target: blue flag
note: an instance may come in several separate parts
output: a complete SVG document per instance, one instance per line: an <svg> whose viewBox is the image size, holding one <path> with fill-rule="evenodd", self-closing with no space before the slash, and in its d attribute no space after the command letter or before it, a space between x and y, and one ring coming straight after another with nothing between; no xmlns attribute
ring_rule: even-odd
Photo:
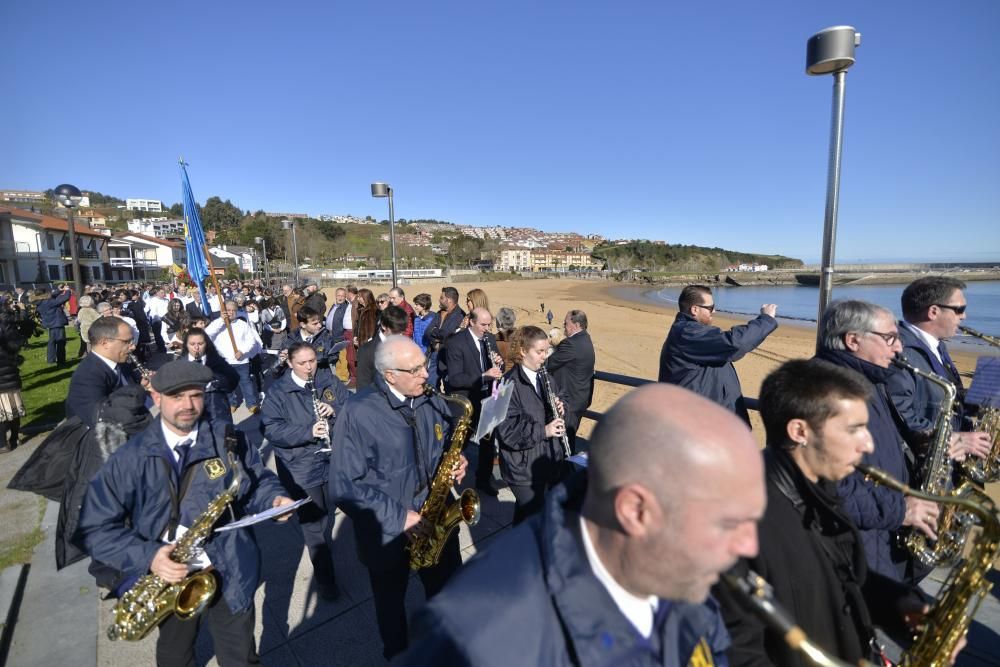
<svg viewBox="0 0 1000 667"><path fill-rule="evenodd" d="M191 189L185 163L181 159L180 164L182 172L182 193L185 225L184 225L187 260L187 272L201 294L203 312L210 317L212 311L205 290L205 281L209 276L209 269L205 253L207 248L195 199Z"/></svg>

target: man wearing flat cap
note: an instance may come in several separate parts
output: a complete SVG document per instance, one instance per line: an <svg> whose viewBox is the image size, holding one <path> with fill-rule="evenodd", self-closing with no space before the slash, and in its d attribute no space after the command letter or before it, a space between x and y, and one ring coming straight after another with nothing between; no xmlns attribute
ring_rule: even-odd
<svg viewBox="0 0 1000 667"><path fill-rule="evenodd" d="M274 473L264 467L255 448L248 445L242 434L223 422L214 423L204 417L204 389L213 376L210 369L182 358L162 366L152 380L152 398L160 413L159 417L115 452L91 482L85 496L76 539L94 561L118 570L116 580L97 581L119 597L142 576L150 572L170 583L180 583L190 572L210 568L221 592L198 618L207 622L220 664L259 664L254 638L254 592L259 583L259 552L251 532L244 528L210 535L200 553L187 564L171 560L174 544L231 482L238 466L241 479L237 496L215 526L223 525L243 516L292 503ZM160 626L156 650L158 665L188 665L194 663L194 645L199 622L183 622L171 614Z"/></svg>
<svg viewBox="0 0 1000 667"><path fill-rule="evenodd" d="M320 289L317 283L313 279L306 282L304 291L306 295L304 306L310 307L315 311L321 314L321 316L327 312L326 301L326 297Z"/></svg>

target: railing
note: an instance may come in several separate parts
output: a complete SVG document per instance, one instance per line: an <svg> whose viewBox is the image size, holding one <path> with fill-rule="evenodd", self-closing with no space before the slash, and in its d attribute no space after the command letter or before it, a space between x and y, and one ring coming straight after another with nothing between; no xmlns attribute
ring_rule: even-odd
<svg viewBox="0 0 1000 667"><path fill-rule="evenodd" d="M594 380L631 387L638 387L657 382L653 380L631 376L601 371L598 370L594 372ZM604 414L589 409L584 412L583 417L599 422ZM745 407L749 410L758 410L758 399L744 396Z"/></svg>
<svg viewBox="0 0 1000 667"><path fill-rule="evenodd" d="M134 259L118 257L112 257L110 260L110 265L115 268L132 268L133 266L136 268L158 268L157 260L141 259Z"/></svg>

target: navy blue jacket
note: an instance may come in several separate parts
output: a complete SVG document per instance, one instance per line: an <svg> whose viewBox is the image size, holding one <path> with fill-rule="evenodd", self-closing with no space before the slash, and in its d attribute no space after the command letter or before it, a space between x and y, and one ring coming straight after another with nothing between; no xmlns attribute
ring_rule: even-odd
<svg viewBox="0 0 1000 667"><path fill-rule="evenodd" d="M690 664L726 666L729 638L715 601L710 598L703 604L672 602L658 635L665 649L660 661L644 646L646 642L620 610L589 567L580 532L579 513L585 491L586 475L583 471L549 493L542 511L497 539L457 571L445 588L414 615L409 651L398 659L398 665L472 665L483 667L517 665L629 667L642 666L684 667ZM703 660L693 659L696 651Z"/></svg>
<svg viewBox="0 0 1000 667"><path fill-rule="evenodd" d="M901 528L905 515L905 498L903 494L866 480L861 472L855 472L840 482L838 492L843 501L843 509L859 529L869 568L874 571L898 581L903 579L907 557L904 549L896 549L896 532ZM892 406L886 387L887 379L897 371L893 368L882 368L862 360L845 351L822 350L817 356L836 365L852 369L862 374L871 386L872 392L867 404L869 421L868 427L874 442L874 452L864 455L863 462L881 469L904 483L908 483L909 475L901 437L897 428Z"/></svg>
<svg viewBox="0 0 1000 667"><path fill-rule="evenodd" d="M92 352L82 359L73 373L65 402L66 418L77 416L90 427L96 425L99 407L118 387L118 377L96 352ZM130 383L138 384L140 380L139 373L128 364L119 364L122 372Z"/></svg>
<svg viewBox="0 0 1000 667"><path fill-rule="evenodd" d="M502 478L510 485L529 485L543 482L558 481L565 452L559 439L545 437L545 425L555 417L529 381L520 364L516 364L503 378L513 383L513 391L505 420L496 427ZM554 381L552 387L558 397L559 390Z"/></svg>
<svg viewBox="0 0 1000 667"><path fill-rule="evenodd" d="M170 524L172 507L171 490L178 488L171 455L164 439L160 420L156 419L149 427L132 438L113 454L91 482L85 497L77 531L78 540L92 559L130 575L143 575L148 572L156 551L163 546L161 539ZM202 420L199 425L197 441L190 451L182 478L189 477L188 487L180 501L180 524L188 527L231 482L231 473L224 442L225 425ZM252 530L238 529L212 535L204 544L205 551L222 580L222 593L231 611L238 613L250 607L259 581L259 552ZM239 445L234 453L243 474L237 499L222 516L217 525L223 525L237 518L269 509L278 495L287 495L274 474L263 466L255 448L247 446L245 439L237 431ZM217 459L225 466L225 474L211 480L207 461Z"/></svg>
<svg viewBox="0 0 1000 667"><path fill-rule="evenodd" d="M329 368L336 365L339 351L344 346L334 349L336 344L342 340L335 339L328 330L324 327L313 337L310 343L317 355L317 363L319 368ZM283 350L288 349L292 344L303 341L306 334L301 327L285 337L282 347ZM282 373L287 369L287 365L282 365L277 372Z"/></svg>
<svg viewBox="0 0 1000 667"><path fill-rule="evenodd" d="M275 457L288 471L297 484L303 489L318 487L326 483L329 454L318 450L325 448L322 440L313 437L312 430L316 420L312 396L310 392L296 384L290 371L277 380L267 393L261 409L262 423L267 440L274 448ZM351 394L337 378L327 369L321 369L315 376L315 390L321 401L334 408L335 416L329 419L331 429Z"/></svg>
<svg viewBox="0 0 1000 667"><path fill-rule="evenodd" d="M438 352L437 362L439 378L447 379L447 363L446 354L443 346L447 345L448 340L460 331L461 324L467 313L457 306L451 313L443 317L439 314L437 322L431 326L426 336L430 342L432 348Z"/></svg>
<svg viewBox="0 0 1000 667"><path fill-rule="evenodd" d="M328 329L334 341L338 342L344 339L344 332L343 321L344 313L351 303L345 300L343 303L331 306L332 315L327 312L327 321L334 325Z"/></svg>
<svg viewBox="0 0 1000 667"><path fill-rule="evenodd" d="M206 388L205 397L205 409L207 417L213 421L217 420L232 423L232 413L230 407L228 394L235 390L239 383L239 375L227 361L212 348L205 355L205 365L213 372L213 379Z"/></svg>
<svg viewBox="0 0 1000 667"><path fill-rule="evenodd" d="M377 375L374 385L355 394L338 417L333 432L328 491L330 507L337 505L352 518L359 555L366 566L376 569L397 563L405 540L403 531L407 510L420 511L444 448L450 444L451 412L447 403L439 397L420 397L404 402L399 401L390 391L383 377Z"/></svg>
<svg viewBox="0 0 1000 667"><path fill-rule="evenodd" d="M700 324L688 313L678 312L661 350L658 381L678 385L701 395L734 412L749 424L749 416L745 406L740 383L733 363L758 346L779 325L774 318L763 314L743 325L734 326L730 331L724 332L717 327Z"/></svg>
<svg viewBox="0 0 1000 667"><path fill-rule="evenodd" d="M70 299L71 294L71 290L65 290L61 295L53 291L53 296L38 302L36 308L39 314L42 327L49 329L68 326L68 319L62 306Z"/></svg>

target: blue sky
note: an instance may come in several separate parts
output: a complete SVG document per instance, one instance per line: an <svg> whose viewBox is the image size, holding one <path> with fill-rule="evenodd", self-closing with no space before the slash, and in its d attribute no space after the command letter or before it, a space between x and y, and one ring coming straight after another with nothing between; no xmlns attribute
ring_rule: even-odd
<svg viewBox="0 0 1000 667"><path fill-rule="evenodd" d="M244 209L387 216L385 201L370 198L369 182L383 179L394 186L397 218L440 218L460 223L518 225L627 238L640 237L818 259L822 235L832 78L804 75L805 41L828 25L853 24L864 36L848 78L838 259L1000 260L1000 3L994 0L867 2L548 2L539 0L395 2L76 2L36 0L0 5L5 46L0 71L8 95L0 110L4 138L0 187L43 189L65 182L118 195L180 201L177 156L185 156L198 200L221 194Z"/></svg>

